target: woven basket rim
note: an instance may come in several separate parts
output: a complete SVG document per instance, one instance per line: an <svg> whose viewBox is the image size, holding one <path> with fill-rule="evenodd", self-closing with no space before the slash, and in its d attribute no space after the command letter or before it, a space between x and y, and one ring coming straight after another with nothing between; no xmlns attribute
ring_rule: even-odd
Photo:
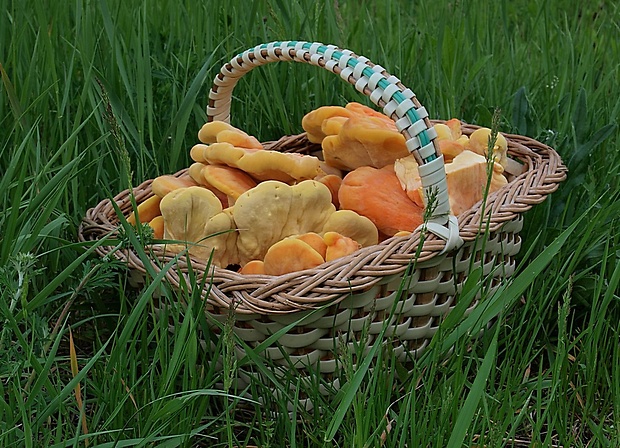
<svg viewBox="0 0 620 448"><path fill-rule="evenodd" d="M237 313L287 313L310 309L341 300L352 292L365 290L388 276L396 276L403 273L418 250L421 234L418 230L408 236L392 237L377 245L364 248L351 255L325 263L314 269L279 276L245 275L223 268L208 265L202 260L191 258L191 266L198 280L206 276L209 287L203 294L208 306L215 310L233 307ZM544 144L528 137L512 134L502 133L508 141L508 154L523 161L527 169L499 190L488 196L485 208L490 219L482 227L481 202L477 203L458 217L460 235L464 241L471 241L478 237L480 227L492 232L497 231L508 222L519 219L520 215L545 199L566 178L567 170L556 151ZM78 237L81 242L95 241L116 232L119 222L110 199L105 199L96 206L88 210L78 230ZM97 253L101 256L112 255L117 259L127 263L128 267L145 275L147 269L134 251L129 249L117 250L111 246L98 246ZM427 232L417 263L427 262L438 257L446 242ZM277 141L265 143L266 148L282 150L304 145L305 133L292 136L286 136ZM175 268L165 274L167 280L178 288L181 282L179 275L187 275L187 261L179 258ZM175 254L155 245L150 251L160 262L159 266L153 259L153 268L158 272L161 266L174 259ZM133 189L136 200L140 201L152 195L149 179ZM112 198L121 209L130 210L129 191L125 190ZM463 124L463 133L468 135L481 126ZM176 172L177 176L185 173L186 169ZM444 120L433 120L435 124Z"/></svg>

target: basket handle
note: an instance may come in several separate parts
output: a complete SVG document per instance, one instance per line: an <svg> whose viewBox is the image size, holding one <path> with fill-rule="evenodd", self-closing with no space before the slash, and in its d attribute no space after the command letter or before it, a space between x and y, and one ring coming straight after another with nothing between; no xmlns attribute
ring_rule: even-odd
<svg viewBox="0 0 620 448"><path fill-rule="evenodd" d="M413 92L402 84L398 78L387 73L383 67L374 64L364 57L332 45L299 41L285 41L262 44L241 53L224 66L214 80L209 96L209 103L207 110L208 121L230 121L230 106L233 90L239 78L254 68L268 63L282 61L291 61L307 63L327 69L355 87L359 91L369 97L372 102L382 109L384 114L394 120L397 128L405 138L408 150L412 153L419 166L419 171L424 192L427 199L432 191L437 201L426 228L446 241L445 252L461 246L463 242L459 236L458 221L450 213L446 176L443 157L436 142L437 134L429 120L427 111L419 102Z"/></svg>

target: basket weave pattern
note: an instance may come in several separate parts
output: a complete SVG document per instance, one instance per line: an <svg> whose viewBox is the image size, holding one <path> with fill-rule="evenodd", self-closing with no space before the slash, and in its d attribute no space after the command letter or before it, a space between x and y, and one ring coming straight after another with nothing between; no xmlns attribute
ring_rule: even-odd
<svg viewBox="0 0 620 448"><path fill-rule="evenodd" d="M301 323L279 339L277 347L267 348L267 355L276 361L288 353L290 360L306 365L320 361L320 371L327 374L334 372L336 368L333 352L340 338L358 342L364 332L371 344L385 324L395 300L399 300L396 314L392 316L387 333L397 354L401 359L419 354L437 329L440 319L456 305L455 300L470 268L482 266L485 275L493 275L492 285L496 286L515 271L515 258L521 243L522 214L554 192L567 175L560 158L552 148L527 137L504 134L508 142L508 155L524 164L522 172L508 177L508 184L488 197L484 208L480 202L458 217L458 232L464 244L445 253L446 241L432 233L421 234L420 229L407 237L393 237L377 245L364 248L353 254L324 264L314 269L278 276L242 275L233 271L208 265L202 260L192 260L192 271L208 277L210 285L208 292L203 292L207 314L217 321L224 321L231 307L236 313L234 332L249 345L256 345L281 328L309 314ZM229 96L237 78L250 69L243 64L259 65L256 54L265 59L293 60L301 56L294 51L266 50L258 47L253 57L241 55L223 68L221 72L234 75L234 83L225 83L220 75L216 78L209 107L210 119L228 120L229 102L220 99ZM88 211L79 229L80 241L94 241L118 232L119 219L110 200L104 200ZM291 152L311 153L321 148L308 142L304 133L264 144L265 148ZM143 263L131 249L112 250L113 246L100 246L97 250L102 257L111 254L137 273L147 273ZM149 248L155 271L176 256L161 244ZM175 269L166 272L166 279L174 286L180 286L182 276L187 276L187 260L180 258ZM130 191L125 190L112 199L126 217L131 213ZM149 180L134 188L132 193L138 203L153 195ZM305 62L327 68L324 59L301 54ZM418 251L419 255L410 278L403 279L405 272ZM467 136L479 127L463 124L463 133ZM407 286L405 294L398 297L397 292L404 279ZM331 70L342 77L342 69L332 64ZM429 128L437 122L422 118ZM415 153L418 163L425 163L424 157ZM379 97L377 104L383 107L388 103ZM218 108L216 101L224 101L226 107ZM243 68L241 75L234 72L235 66ZM422 108L413 96L416 107Z"/></svg>

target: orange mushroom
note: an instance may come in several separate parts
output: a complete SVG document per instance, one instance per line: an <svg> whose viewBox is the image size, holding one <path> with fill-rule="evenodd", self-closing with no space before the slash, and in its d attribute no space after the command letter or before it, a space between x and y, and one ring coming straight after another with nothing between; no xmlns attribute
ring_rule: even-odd
<svg viewBox="0 0 620 448"><path fill-rule="evenodd" d="M264 258L264 265L265 273L269 275L281 275L289 273L313 268L321 264L325 261L321 255L307 243L297 238L287 238L272 245L268 250Z"/></svg>
<svg viewBox="0 0 620 448"><path fill-rule="evenodd" d="M264 275L265 273L264 262L261 260L251 260L242 267L238 272L245 275Z"/></svg>
<svg viewBox="0 0 620 448"><path fill-rule="evenodd" d="M244 172L238 169L227 166L219 165L205 165L202 170L202 174L207 184L213 187L227 196L228 206L233 205L236 200L239 196L257 185L256 181Z"/></svg>
<svg viewBox="0 0 620 448"><path fill-rule="evenodd" d="M229 199L227 195L209 183L205 178L204 173L203 175L204 170L208 164L204 163L196 162L191 165L188 169L188 175L198 184L206 188L215 194L222 204L223 207L225 208L229 206Z"/></svg>
<svg viewBox="0 0 620 448"><path fill-rule="evenodd" d="M355 169L346 175L339 191L339 198L341 209L352 210L370 219L382 233L391 236L402 230L415 230L423 221L424 209L411 201L403 189L392 167L381 169L366 166Z"/></svg>
<svg viewBox="0 0 620 448"><path fill-rule="evenodd" d="M186 174L181 176L165 175L160 176L154 179L151 184L151 188L154 194L162 199L167 194L176 189L199 185L192 177Z"/></svg>
<svg viewBox="0 0 620 448"><path fill-rule="evenodd" d="M327 247L326 250L325 261L329 261L349 255L355 252L361 248L361 245L356 241L348 237L342 235L336 232L326 232L323 238Z"/></svg>
<svg viewBox="0 0 620 448"><path fill-rule="evenodd" d="M151 196L151 197L137 205L137 212L141 223L147 223L156 217L161 215L160 206L161 198L157 196ZM132 212L127 219L128 223L134 225L136 224L136 218L134 213Z"/></svg>
<svg viewBox="0 0 620 448"><path fill-rule="evenodd" d="M342 178L338 176L333 174L329 174L322 177L318 178L318 181L327 186L329 189L332 196L332 202L337 209L339 208L338 192L342 183Z"/></svg>
<svg viewBox="0 0 620 448"><path fill-rule="evenodd" d="M294 236L291 238L295 238L305 242L318 252L325 259L327 247L326 243L322 237L318 234L313 232L308 232L303 234Z"/></svg>
<svg viewBox="0 0 620 448"><path fill-rule="evenodd" d="M437 141L446 163L450 161L464 150L469 138L465 135L462 134L462 129L460 120L453 118L443 123L438 123L433 126L437 133Z"/></svg>
<svg viewBox="0 0 620 448"><path fill-rule="evenodd" d="M484 157L469 150L465 150L455 158L452 162L445 165L449 199L452 213L457 216L470 208L475 204L482 199L487 182L487 161ZM503 169L499 164L495 162L490 184L489 193L493 192L507 184L507 179L502 175Z"/></svg>
<svg viewBox="0 0 620 448"><path fill-rule="evenodd" d="M154 218L150 221L149 220L149 225L153 230L153 238L156 239L163 239L164 235L164 219L161 215Z"/></svg>
<svg viewBox="0 0 620 448"><path fill-rule="evenodd" d="M397 130L395 122L384 114L360 103L354 102L349 102L344 108L356 115L366 116L376 118L380 120L384 123L385 127L394 131L398 131Z"/></svg>

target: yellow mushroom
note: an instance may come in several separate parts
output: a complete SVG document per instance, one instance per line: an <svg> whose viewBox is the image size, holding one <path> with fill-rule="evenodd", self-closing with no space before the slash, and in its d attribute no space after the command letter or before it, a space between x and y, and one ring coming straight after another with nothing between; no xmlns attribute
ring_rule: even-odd
<svg viewBox="0 0 620 448"><path fill-rule="evenodd" d="M229 143L214 143L204 148L204 158L211 164L221 164L240 169L259 181L274 180L289 183L315 178L319 172L319 159L312 156L293 153L282 153L277 151L263 150L253 150L236 147Z"/></svg>
<svg viewBox="0 0 620 448"><path fill-rule="evenodd" d="M164 221L164 238L191 243L189 249L189 253L206 261L212 257L213 264L223 267L237 262L236 247L236 235L230 209L223 210L220 200L208 189L201 187L188 187L175 190L165 196L161 201L160 207ZM184 247L183 245L173 246L177 250Z"/></svg>
<svg viewBox="0 0 620 448"><path fill-rule="evenodd" d="M330 215L335 212L335 208L331 202L331 195L329 189L324 185L314 180L308 180L292 186L276 181L269 181L263 182L239 196L233 208L233 216L238 232L238 238L237 243L241 265L255 259L263 259L269 247L284 238L309 232L320 232Z"/></svg>
<svg viewBox="0 0 620 448"><path fill-rule="evenodd" d="M374 245L378 243L378 230L374 223L367 217L359 214L351 210L338 210L329 216L322 230L324 235L330 232L334 232L353 239L363 247Z"/></svg>
<svg viewBox="0 0 620 448"><path fill-rule="evenodd" d="M342 126L338 134L325 137L322 142L323 154L325 162L332 166L346 171L350 171L363 166L381 168L392 163L399 158L406 157L409 153L405 143L405 137L394 129L388 127L385 120L374 116L364 115L352 115Z"/></svg>
<svg viewBox="0 0 620 448"><path fill-rule="evenodd" d="M254 137L249 135L243 131L225 122L219 121L215 121L204 124L198 133L198 137L201 142L208 144L219 142L227 142L235 146L251 149L263 149L262 144Z"/></svg>
<svg viewBox="0 0 620 448"><path fill-rule="evenodd" d="M465 148L479 155L486 157L488 150L488 144L491 133L491 129L487 128L479 128L470 135L468 143L465 146ZM506 167L507 163L507 139L499 132L493 149L493 156L495 161L499 163L502 167Z"/></svg>
<svg viewBox="0 0 620 448"><path fill-rule="evenodd" d="M343 107L337 106L323 106L312 111L305 115L302 120L302 128L306 131L308 140L313 143L321 143L327 134L325 132L324 126L329 127L324 123L332 118L338 118L337 123L341 123L340 117L348 118L353 114Z"/></svg>

